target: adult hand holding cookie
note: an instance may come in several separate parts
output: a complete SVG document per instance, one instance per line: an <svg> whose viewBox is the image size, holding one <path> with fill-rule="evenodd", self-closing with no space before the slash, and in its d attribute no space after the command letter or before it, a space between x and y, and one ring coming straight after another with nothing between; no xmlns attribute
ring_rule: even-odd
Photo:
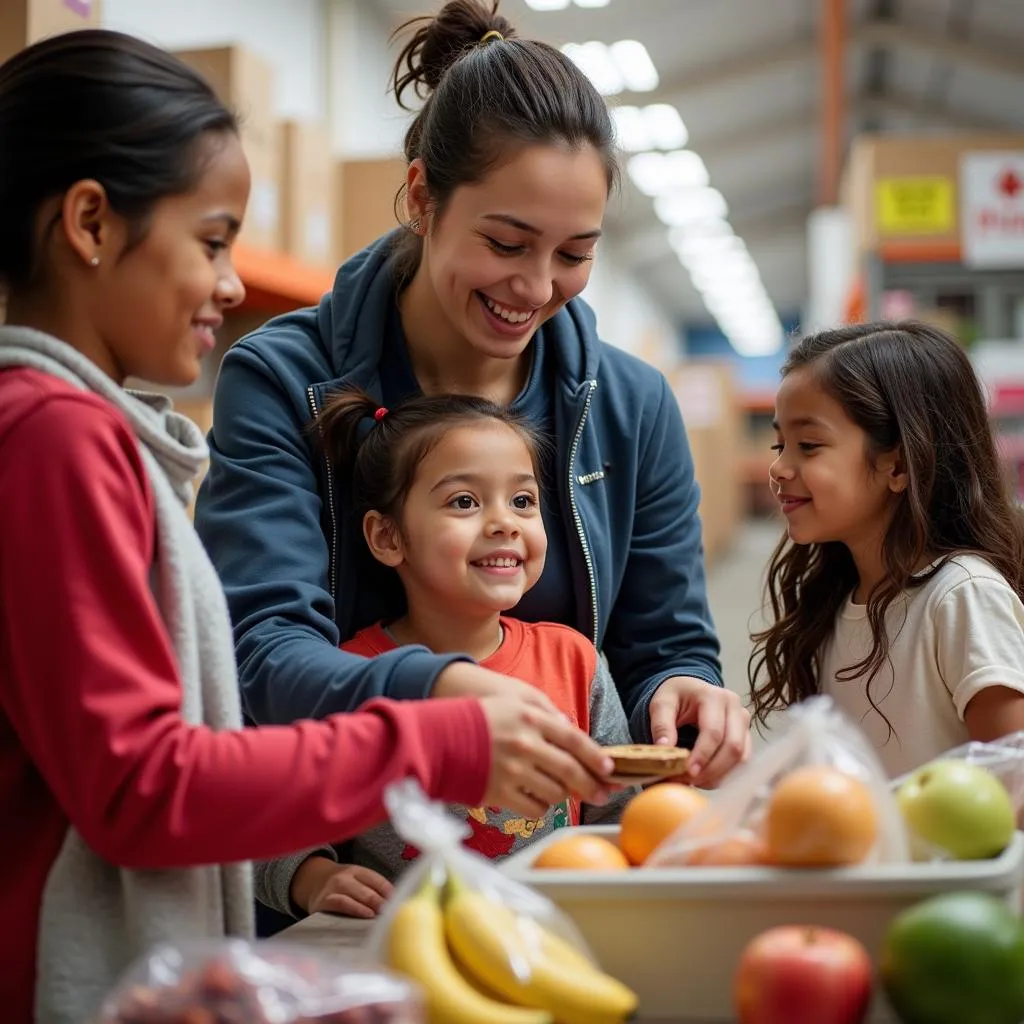
<svg viewBox="0 0 1024 1024"><path fill-rule="evenodd" d="M663 682L651 698L649 710L652 734L655 744L670 747L676 743L679 725L695 725L699 733L687 766L686 781L708 788L717 785L732 768L748 759L751 751L750 715L737 694L723 687L710 684L703 679L674 675Z"/></svg>

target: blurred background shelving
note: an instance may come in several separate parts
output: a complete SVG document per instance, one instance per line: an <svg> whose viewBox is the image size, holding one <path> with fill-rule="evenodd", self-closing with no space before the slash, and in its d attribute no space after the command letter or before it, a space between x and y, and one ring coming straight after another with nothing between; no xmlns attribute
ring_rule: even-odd
<svg viewBox="0 0 1024 1024"><path fill-rule="evenodd" d="M790 341L808 330L873 317L919 316L946 328L968 348L989 390L1008 479L1024 496L1024 2L1016 0L502 0L501 10L524 35L558 45L585 70L610 103L623 153L623 184L608 209L606 231L584 297L595 307L602 337L661 368L672 383L688 424L703 500L706 544L712 561L729 549L743 520L774 511L767 484L775 386ZM234 256L249 294L223 332L217 354L269 316L315 302L332 287L337 264L398 222L405 170L401 144L409 119L388 92L388 74L397 49L388 39L402 20L439 9L439 0L139 0L0 0L0 60L40 37L93 24L128 31L181 54L243 116L243 140L254 175L250 211ZM193 388L173 396L204 426L209 425L216 358Z"/></svg>

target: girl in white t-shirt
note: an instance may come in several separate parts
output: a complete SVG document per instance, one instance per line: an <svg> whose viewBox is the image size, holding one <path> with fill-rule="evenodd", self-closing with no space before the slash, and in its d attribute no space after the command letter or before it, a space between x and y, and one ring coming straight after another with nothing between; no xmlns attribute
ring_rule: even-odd
<svg viewBox="0 0 1024 1024"><path fill-rule="evenodd" d="M803 339L788 356L776 400L777 457L770 470L771 485L788 525L771 561L766 585L773 623L756 637L750 667L755 715L762 723L769 712L820 692L830 694L868 733L890 775L900 774L968 739L990 740L1024 727L1024 518L1009 498L988 419L984 392L966 355L953 339L931 326L906 322L865 324L820 333Z"/></svg>

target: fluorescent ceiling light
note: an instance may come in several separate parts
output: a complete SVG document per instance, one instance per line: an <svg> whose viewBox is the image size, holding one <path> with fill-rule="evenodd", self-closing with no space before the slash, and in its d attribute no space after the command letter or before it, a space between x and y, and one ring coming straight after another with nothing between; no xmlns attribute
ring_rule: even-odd
<svg viewBox="0 0 1024 1024"><path fill-rule="evenodd" d="M671 229L669 242L671 246L685 266L704 258L726 253L745 251L745 243L735 235L689 235L685 226Z"/></svg>
<svg viewBox="0 0 1024 1024"><path fill-rule="evenodd" d="M678 253L700 251L701 247L713 248L717 246L727 246L733 244L732 239L742 245L742 240L738 239L728 221L721 218L711 218L705 220L671 227L669 231L669 245Z"/></svg>
<svg viewBox="0 0 1024 1024"><path fill-rule="evenodd" d="M622 91L624 86L622 73L612 58L608 47L599 42L589 42L582 44L566 44L561 51L572 60L587 76L601 95L614 95Z"/></svg>
<svg viewBox="0 0 1024 1024"><path fill-rule="evenodd" d="M668 226L676 226L723 218L728 215L728 208L723 196L716 189L705 187L658 195L654 200L655 212L659 219Z"/></svg>
<svg viewBox="0 0 1024 1024"><path fill-rule="evenodd" d="M612 116L615 123L618 145L627 152L638 153L653 150L671 150L682 149L688 141L688 132L676 108L669 104L653 104L643 107L625 105L612 108Z"/></svg>
<svg viewBox="0 0 1024 1024"><path fill-rule="evenodd" d="M670 153L650 152L636 154L628 162L628 172L631 179L640 191L649 196L655 196L692 189L699 189L708 185L709 177L706 167L697 153L687 150L678 150Z"/></svg>
<svg viewBox="0 0 1024 1024"><path fill-rule="evenodd" d="M637 40L622 40L614 43L608 48L611 56L622 75L626 88L635 92L645 92L655 90L659 83L659 76L645 46Z"/></svg>
<svg viewBox="0 0 1024 1024"><path fill-rule="evenodd" d="M756 267L741 240L737 239L731 247L714 251L700 251L686 254L680 258L687 266L734 277L741 273L756 272Z"/></svg>
<svg viewBox="0 0 1024 1024"><path fill-rule="evenodd" d="M735 237L732 227L724 217L710 217L670 230L670 240L674 230L678 237L706 239L724 237Z"/></svg>
<svg viewBox="0 0 1024 1024"><path fill-rule="evenodd" d="M646 106L642 109L644 120L652 142L652 148L666 150L681 149L686 146L689 138L687 129L677 109L670 104L659 103Z"/></svg>
<svg viewBox="0 0 1024 1024"><path fill-rule="evenodd" d="M615 125L617 144L626 152L637 153L656 148L652 143L648 127L641 108L634 106L616 106L611 109L612 118Z"/></svg>
<svg viewBox="0 0 1024 1024"><path fill-rule="evenodd" d="M538 11L552 11L566 9L569 5L569 0L526 0L527 5L532 9Z"/></svg>
<svg viewBox="0 0 1024 1024"><path fill-rule="evenodd" d="M637 92L650 91L656 88L659 81L658 74L643 43L633 40L622 40L607 46L603 43L593 41L581 44L569 43L562 46L562 52L581 68L602 95L614 95L626 89Z"/></svg>
<svg viewBox="0 0 1024 1024"><path fill-rule="evenodd" d="M688 268L695 285L701 291L746 291L760 286L760 276L756 267L752 264L699 265Z"/></svg>
<svg viewBox="0 0 1024 1024"><path fill-rule="evenodd" d="M773 305L765 289L757 267L741 238L735 235L723 212L721 216L687 221L686 217L692 210L717 205L716 195L724 208L724 200L713 188L691 190L703 197L696 199L690 194L688 207L684 201L685 193L657 197L654 205L661 219L674 224L669 230L669 242L702 299L706 308L737 353L744 356L764 356L777 352L784 343L783 329Z"/></svg>
<svg viewBox="0 0 1024 1024"><path fill-rule="evenodd" d="M610 0L573 0L578 7L585 8L599 8L607 6L610 2Z"/></svg>
<svg viewBox="0 0 1024 1024"><path fill-rule="evenodd" d="M737 353L747 357L766 356L776 353L783 345L783 332L780 324L776 318L771 324L766 324L761 328L751 331L727 333L728 339Z"/></svg>

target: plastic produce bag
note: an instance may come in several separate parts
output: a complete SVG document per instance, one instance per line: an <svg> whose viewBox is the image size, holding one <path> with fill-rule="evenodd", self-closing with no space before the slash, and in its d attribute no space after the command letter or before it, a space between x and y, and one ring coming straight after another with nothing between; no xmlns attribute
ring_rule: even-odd
<svg viewBox="0 0 1024 1024"><path fill-rule="evenodd" d="M547 898L504 876L489 860L461 845L469 831L465 823L449 815L442 804L430 803L414 780L390 786L384 797L395 831L421 855L403 876L370 933L368 952L391 968L413 978L425 992L430 1024L561 1024L613 1024L627 1019L637 1007L637 997L621 983L601 972L574 925Z"/></svg>
<svg viewBox="0 0 1024 1024"><path fill-rule="evenodd" d="M227 939L178 946L160 945L135 963L103 1005L97 1024L423 1024L427 1020L421 992L406 980L371 965L348 962L335 953L328 954L291 946Z"/></svg>
<svg viewBox="0 0 1024 1024"><path fill-rule="evenodd" d="M933 759L929 763L939 760L963 760L987 769L999 779L1008 791L1015 811L1018 828L1024 829L1024 731L1019 731L990 742L972 741L952 749ZM895 793L912 772L908 772L892 781L891 786Z"/></svg>
<svg viewBox="0 0 1024 1024"><path fill-rule="evenodd" d="M645 864L650 867L684 866L693 864L816 867L842 866L857 863L906 863L910 861L907 832L882 765L866 737L827 696L815 696L785 711L773 727L771 741L755 753L750 761L730 774L720 788L710 793L709 804L656 848Z"/></svg>

